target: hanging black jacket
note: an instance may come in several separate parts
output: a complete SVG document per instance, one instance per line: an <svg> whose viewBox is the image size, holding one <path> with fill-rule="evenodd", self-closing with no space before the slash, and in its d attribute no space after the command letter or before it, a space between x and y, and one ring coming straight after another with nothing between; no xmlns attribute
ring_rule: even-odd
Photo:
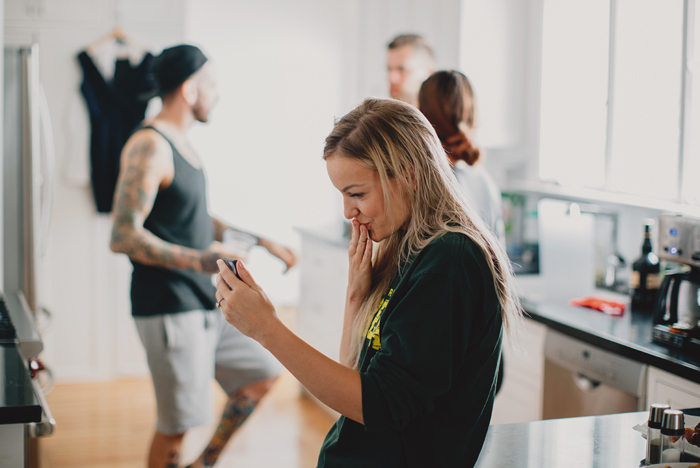
<svg viewBox="0 0 700 468"><path fill-rule="evenodd" d="M90 154L92 188L98 212L107 213L111 211L119 171L121 150L132 132L144 118L147 101L138 98L152 87L148 74L153 55L146 53L141 63L133 68L127 59L116 59L114 78L108 80L103 77L88 54L82 51L77 58L83 70L83 80L81 86L81 91L86 101L90 117L91 129Z"/></svg>

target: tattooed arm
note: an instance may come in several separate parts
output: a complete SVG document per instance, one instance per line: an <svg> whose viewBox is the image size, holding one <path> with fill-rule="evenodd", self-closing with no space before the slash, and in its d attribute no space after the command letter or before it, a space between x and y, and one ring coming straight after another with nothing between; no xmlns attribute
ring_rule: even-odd
<svg viewBox="0 0 700 468"><path fill-rule="evenodd" d="M218 271L216 260L225 254L220 243L214 242L208 251L202 251L166 242L144 228L144 222L150 213L159 190L167 187L172 181L174 174L172 151L168 143L153 130L145 129L136 133L129 139L122 152L121 167L114 204L114 221L110 245L112 251L126 254L133 260L143 264L168 268L174 268L213 272Z"/></svg>

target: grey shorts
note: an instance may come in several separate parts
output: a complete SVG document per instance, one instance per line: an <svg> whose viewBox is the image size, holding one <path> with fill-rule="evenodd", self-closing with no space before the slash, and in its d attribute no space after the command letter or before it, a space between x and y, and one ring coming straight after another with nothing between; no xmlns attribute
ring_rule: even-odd
<svg viewBox="0 0 700 468"><path fill-rule="evenodd" d="M212 416L211 381L214 377L229 396L247 385L279 375L283 366L258 343L244 335L227 323L219 310L197 310L188 312L134 318L138 332L146 352L157 401L157 431L164 434L177 434L210 421Z"/></svg>

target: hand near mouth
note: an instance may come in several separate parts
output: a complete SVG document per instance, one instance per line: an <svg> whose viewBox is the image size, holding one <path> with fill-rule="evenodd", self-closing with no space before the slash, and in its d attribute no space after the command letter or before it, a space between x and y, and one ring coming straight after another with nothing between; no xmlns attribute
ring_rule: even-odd
<svg viewBox="0 0 700 468"><path fill-rule="evenodd" d="M347 297L351 300L363 300L368 293L371 285L372 269L372 251L373 243L369 236L369 232L366 224L360 224L356 219L352 219L352 235L349 248L349 271Z"/></svg>

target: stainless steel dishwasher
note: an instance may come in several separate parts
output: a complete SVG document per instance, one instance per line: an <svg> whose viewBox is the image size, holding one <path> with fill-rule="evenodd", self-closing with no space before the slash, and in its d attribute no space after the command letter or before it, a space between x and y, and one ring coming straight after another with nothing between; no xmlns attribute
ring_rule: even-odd
<svg viewBox="0 0 700 468"><path fill-rule="evenodd" d="M645 409L645 389L647 365L621 356L555 331L548 328L545 338L545 357L543 403L543 419L551 419L641 411Z"/></svg>

